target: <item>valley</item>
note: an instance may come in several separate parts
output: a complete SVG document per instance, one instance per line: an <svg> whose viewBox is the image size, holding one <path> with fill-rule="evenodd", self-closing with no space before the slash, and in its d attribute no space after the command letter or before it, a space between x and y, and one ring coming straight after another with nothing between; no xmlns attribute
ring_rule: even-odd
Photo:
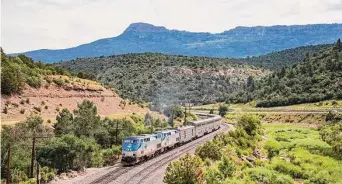
<svg viewBox="0 0 342 184"><path fill-rule="evenodd" d="M39 167L43 182L58 183L148 183L190 183L203 182L215 184L226 183L311 183L338 183L342 176L338 173L341 169L341 123L342 117L341 84L341 55L342 45L339 39L335 44L302 47L268 54L256 57L238 59L172 55L153 53L130 54L72 60L53 64L38 63L25 55L9 56L2 52L1 99L2 143L1 156L4 163L8 163L8 154L11 153L12 183L35 183L37 171L31 165ZM190 142L182 147L177 148L132 168L120 166L122 140L128 136L145 134L186 125L190 121L198 120L197 112L216 113L223 117L221 130ZM37 144L31 161L32 141ZM193 106L185 112L184 104L189 103ZM155 171L164 176L156 179ZM6 175L8 171L2 170L2 174ZM274 60L282 64L274 64Z"/></svg>

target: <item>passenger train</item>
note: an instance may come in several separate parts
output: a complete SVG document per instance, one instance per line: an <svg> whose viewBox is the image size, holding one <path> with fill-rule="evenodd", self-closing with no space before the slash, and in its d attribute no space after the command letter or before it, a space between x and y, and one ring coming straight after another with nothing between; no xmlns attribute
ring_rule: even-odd
<svg viewBox="0 0 342 184"><path fill-rule="evenodd" d="M203 119L189 122L189 125L180 127L175 129L165 130L156 132L152 134L143 134L138 136L128 137L123 140L122 147L122 157L121 161L123 165L133 165L142 161L150 158L154 156L162 153L175 147L186 143L219 129L221 124L221 117L217 115L211 114L196 114Z"/></svg>

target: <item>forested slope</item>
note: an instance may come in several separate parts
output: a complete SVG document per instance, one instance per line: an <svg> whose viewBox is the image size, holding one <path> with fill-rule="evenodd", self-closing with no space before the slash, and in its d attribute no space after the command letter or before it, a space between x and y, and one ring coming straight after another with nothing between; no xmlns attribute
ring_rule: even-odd
<svg viewBox="0 0 342 184"><path fill-rule="evenodd" d="M287 66L300 62L304 59L306 54L312 54L324 49L331 47L331 45L317 45L315 46L308 46L276 52L256 57L244 58L239 59L223 58L195 57L175 55L169 55L154 53L115 55L107 57L98 57L72 60L67 62L61 62L56 65L63 67L71 72L91 73L97 76L98 80L110 86L115 88L122 97L133 99L137 101L148 101L158 105L169 103L185 102L212 103L225 100L227 95L235 92L244 90L247 82L247 78L252 78L256 79L270 73L270 70L280 70L282 67Z"/></svg>
<svg viewBox="0 0 342 184"><path fill-rule="evenodd" d="M341 42L340 40L333 46L314 54L308 54L303 61L290 67L284 67L279 71L271 74L255 82L249 80L249 84L244 92L237 94L232 94L229 100L235 102L245 102L252 99L256 99L258 101L257 106L262 107L279 106L303 103L314 102L331 99L342 99L342 52L341 54L342 46Z"/></svg>
<svg viewBox="0 0 342 184"><path fill-rule="evenodd" d="M243 88L249 76L260 77L269 73L267 69L258 68L237 63L228 59L222 59L203 57L193 57L152 53L146 53L142 54L129 54L116 56L81 59L59 63L59 66L62 66L72 72L82 72L93 73L97 75L98 80L105 84L115 88L122 97L132 99L138 101L142 100L152 102L156 105L162 105L172 103L186 102L213 103L217 101L223 101L226 93L230 93Z"/></svg>

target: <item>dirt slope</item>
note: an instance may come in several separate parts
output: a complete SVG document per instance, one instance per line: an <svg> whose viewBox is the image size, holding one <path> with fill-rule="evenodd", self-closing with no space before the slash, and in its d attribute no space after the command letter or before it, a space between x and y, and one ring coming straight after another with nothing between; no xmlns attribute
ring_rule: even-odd
<svg viewBox="0 0 342 184"><path fill-rule="evenodd" d="M64 108L67 108L71 111L75 109L78 103L80 103L84 100L87 99L95 103L98 109L98 114L102 116L129 114L133 113L144 114L149 111L149 109L129 102L124 100L111 90L105 88L94 82L90 84L72 82L61 86L59 86L54 83L45 83L42 87L37 89L26 86L24 91L21 95L5 96L1 96L1 120L3 124L13 123L24 119L32 113L40 114L45 121L49 120L54 121L58 112ZM7 113L5 113L5 109L7 109Z"/></svg>

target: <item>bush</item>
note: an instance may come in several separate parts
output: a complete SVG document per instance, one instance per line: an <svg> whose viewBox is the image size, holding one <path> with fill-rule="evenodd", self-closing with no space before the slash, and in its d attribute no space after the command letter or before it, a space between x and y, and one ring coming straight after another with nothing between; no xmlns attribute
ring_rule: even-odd
<svg viewBox="0 0 342 184"><path fill-rule="evenodd" d="M3 113L6 114L8 113L8 108L6 106L3 110Z"/></svg>
<svg viewBox="0 0 342 184"><path fill-rule="evenodd" d="M34 106L33 109L37 111L37 112L41 112L41 107Z"/></svg>
<svg viewBox="0 0 342 184"><path fill-rule="evenodd" d="M64 85L64 80L60 78L56 79L53 79L53 81L56 85L60 86Z"/></svg>
<svg viewBox="0 0 342 184"><path fill-rule="evenodd" d="M28 97L26 100L27 105L28 104L30 103L30 99Z"/></svg>
<svg viewBox="0 0 342 184"><path fill-rule="evenodd" d="M302 178L303 174L301 167L297 166L278 157L274 158L273 158L271 162L271 167L275 170L284 174L290 175L294 178Z"/></svg>
<svg viewBox="0 0 342 184"><path fill-rule="evenodd" d="M20 102L20 104L24 105L25 104L25 100L23 99L21 99Z"/></svg>
<svg viewBox="0 0 342 184"><path fill-rule="evenodd" d="M237 127L240 128L241 128L246 131L247 134L251 136L255 136L262 133L261 124L260 118L258 116L254 115L243 115L238 122Z"/></svg>
<svg viewBox="0 0 342 184"><path fill-rule="evenodd" d="M118 160L120 155L121 155L121 146L116 146L114 145L110 148L102 150L102 154L104 158L104 165L114 165L117 160Z"/></svg>
<svg viewBox="0 0 342 184"><path fill-rule="evenodd" d="M18 67L14 66L11 64L11 60L7 58L8 57L1 52L1 93L6 95L10 95L14 93L21 93L24 87L24 76L20 69Z"/></svg>
<svg viewBox="0 0 342 184"><path fill-rule="evenodd" d="M225 116L229 109L228 105L226 104L222 105L220 105L218 110L219 112L219 116L220 114L223 118Z"/></svg>
<svg viewBox="0 0 342 184"><path fill-rule="evenodd" d="M12 103L12 105L16 108L20 107L18 106L20 105L16 103Z"/></svg>
<svg viewBox="0 0 342 184"><path fill-rule="evenodd" d="M191 156L188 152L186 155L182 157L178 160L170 163L167 168L164 176L164 180L163 181L168 184L176 184L183 183L192 184L199 183L202 173L202 163L200 158L196 156Z"/></svg>
<svg viewBox="0 0 342 184"><path fill-rule="evenodd" d="M22 114L26 113L25 112L25 109L21 109L20 112Z"/></svg>
<svg viewBox="0 0 342 184"><path fill-rule="evenodd" d="M232 177L235 172L236 168L235 164L229 157L225 156L224 155L221 159L221 161L219 161L217 165L218 165L218 168L224 177L225 178Z"/></svg>
<svg viewBox="0 0 342 184"><path fill-rule="evenodd" d="M49 167L58 169L59 172L63 172L67 171L71 169L79 170L85 167L98 167L103 164L103 160L100 153L100 147L96 143L94 139L86 138L81 138L83 139L78 138L73 135L68 134L61 137L55 138L51 141L51 143L40 149L37 155L38 160L43 166L47 166ZM64 150L69 150L67 152Z"/></svg>
<svg viewBox="0 0 342 184"><path fill-rule="evenodd" d="M342 121L335 123L331 123L324 125L324 127L320 130L320 134L323 140L332 146L333 150L341 157L342 157L342 138L341 134L342 130Z"/></svg>
<svg viewBox="0 0 342 184"><path fill-rule="evenodd" d="M207 158L214 160L219 160L221 156L221 151L219 146L212 141L208 141L204 144L196 148L195 154L201 158L203 160L205 160Z"/></svg>
<svg viewBox="0 0 342 184"><path fill-rule="evenodd" d="M275 171L260 167L255 167L257 168L250 168L246 170L246 174L254 181L259 183L270 184L293 184L294 180L289 176L281 174Z"/></svg>
<svg viewBox="0 0 342 184"><path fill-rule="evenodd" d="M26 80L27 84L32 87L36 88L40 88L41 86L42 81L41 81L40 77L34 76L30 76L32 77L28 77Z"/></svg>
<svg viewBox="0 0 342 184"><path fill-rule="evenodd" d="M47 104L46 106L45 104L44 109L46 109L47 111L48 108Z"/></svg>
<svg viewBox="0 0 342 184"><path fill-rule="evenodd" d="M282 148L282 145L277 141L273 140L269 140L267 141L266 141L264 146L265 148L268 152L268 157L271 158L279 154L279 152Z"/></svg>

